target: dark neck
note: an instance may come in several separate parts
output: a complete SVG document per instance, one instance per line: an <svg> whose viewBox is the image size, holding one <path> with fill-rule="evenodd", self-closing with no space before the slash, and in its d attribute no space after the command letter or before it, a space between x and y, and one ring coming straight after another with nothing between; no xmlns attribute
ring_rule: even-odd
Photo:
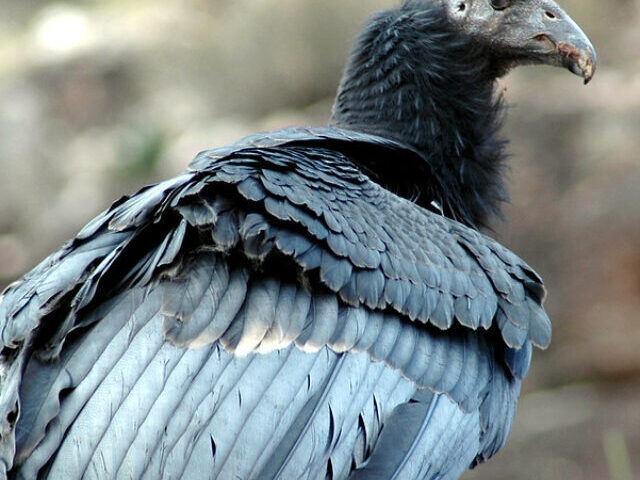
<svg viewBox="0 0 640 480"><path fill-rule="evenodd" d="M449 26L443 14L436 10L416 12L399 9L385 12L374 18L357 43L344 75L334 107L332 125L391 138L414 147L429 164L431 176L420 178L410 174L404 181L421 194L416 203L427 205L434 200L442 206L446 215L476 227L487 227L500 212L500 206L507 196L503 181L504 142L498 139L501 101L494 96L494 80L481 52ZM396 167L392 164L379 164L375 165L379 182Z"/></svg>

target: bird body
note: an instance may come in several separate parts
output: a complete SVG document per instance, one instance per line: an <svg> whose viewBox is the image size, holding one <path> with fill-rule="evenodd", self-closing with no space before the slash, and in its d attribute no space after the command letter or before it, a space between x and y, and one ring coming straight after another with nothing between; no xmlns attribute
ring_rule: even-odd
<svg viewBox="0 0 640 480"><path fill-rule="evenodd" d="M123 198L86 225L78 235L5 292L0 301L0 336L6 368L0 393L0 472L13 478L257 478L458 479L469 467L489 459L507 440L522 381L529 367L533 346L547 347L552 327L542 307L545 292L540 277L518 257L476 229L486 224L502 198L503 142L497 139L498 106L488 77L464 98L442 98L451 110L438 116L436 100L447 88L420 87L400 102L397 89L407 83L407 61L392 62L381 86L359 71L365 58L380 66L379 55L390 46L385 35L395 36L415 15L440 32L440 41L457 31L440 25L446 19L440 7L408 1L400 8L381 15L359 42L338 95L331 124L321 128L294 128L252 136L233 145L200 153L184 174ZM431 60L431 81L449 71ZM414 126L416 103L422 119L419 128L401 128L406 121ZM420 30L434 45L434 31ZM486 58L473 51L467 61ZM372 91L381 103L370 104ZM474 73L485 72L485 60ZM478 115L489 121L477 126ZM469 107L468 98L481 99ZM410 197L420 187L420 198Z"/></svg>

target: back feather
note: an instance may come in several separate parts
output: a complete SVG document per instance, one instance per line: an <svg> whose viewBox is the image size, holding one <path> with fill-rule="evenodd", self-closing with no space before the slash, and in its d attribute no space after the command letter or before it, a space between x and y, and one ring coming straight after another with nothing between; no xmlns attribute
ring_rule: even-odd
<svg viewBox="0 0 640 480"><path fill-rule="evenodd" d="M521 381L528 369L533 344L547 345L551 326L541 306L544 292L540 279L525 263L490 239L462 225L419 207L382 189L359 172L340 148L353 139L390 156L400 146L379 138L337 129L277 131L272 137L255 137L230 149L201 154L187 174L145 189L120 201L90 223L71 242L6 291L0 302L0 331L7 368L0 397L0 467L20 478L68 478L118 476L129 478L191 478L205 474L212 478L345 478L353 471L354 478L455 478L473 463L489 458L503 444L510 427Z"/></svg>

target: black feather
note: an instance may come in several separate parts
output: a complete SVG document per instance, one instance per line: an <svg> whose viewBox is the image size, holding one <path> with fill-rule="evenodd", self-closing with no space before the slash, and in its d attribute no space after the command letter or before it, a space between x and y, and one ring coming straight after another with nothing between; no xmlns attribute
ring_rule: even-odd
<svg viewBox="0 0 640 480"><path fill-rule="evenodd" d="M254 135L231 145L199 154L185 174L123 198L89 224L69 243L0 296L0 336L7 367L0 399L0 468L17 477L80 477L90 470L103 477L152 475L188 479L202 473L223 478L325 477L453 479L503 446L514 415L520 384L529 369L533 347L550 343L551 325L541 305L545 294L541 279L523 261L477 230L491 225L507 195L503 182L504 143L498 135L502 106L486 51L455 29L437 2L407 0L401 7L376 15L358 41L341 84L330 127L288 129Z"/></svg>

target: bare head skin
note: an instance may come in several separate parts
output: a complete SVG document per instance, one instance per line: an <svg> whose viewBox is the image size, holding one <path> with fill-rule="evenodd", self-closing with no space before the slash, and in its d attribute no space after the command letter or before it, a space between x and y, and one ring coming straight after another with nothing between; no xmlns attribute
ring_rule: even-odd
<svg viewBox="0 0 640 480"><path fill-rule="evenodd" d="M595 49L585 34L569 15L552 0L437 0L443 3L451 20L463 31L487 47L492 53L496 76L502 76L515 66L530 64L545 64L568 68L571 72L584 78L585 84L589 82L595 73L597 59ZM434 0L407 0L404 4L417 6Z"/></svg>
<svg viewBox="0 0 640 480"><path fill-rule="evenodd" d="M591 42L571 18L553 0L404 0L401 6L374 16L357 41L346 70L334 107L332 125L391 138L413 147L424 155L428 169L419 175L420 165L412 166L413 174L403 174L393 181L394 165L376 167L390 188L412 198L435 198L444 208L445 214L475 227L488 227L500 214L500 206L508 197L501 172L507 160L501 133L503 96L496 94L496 80L518 65L541 64L563 67L589 81L595 73L596 54Z"/></svg>

